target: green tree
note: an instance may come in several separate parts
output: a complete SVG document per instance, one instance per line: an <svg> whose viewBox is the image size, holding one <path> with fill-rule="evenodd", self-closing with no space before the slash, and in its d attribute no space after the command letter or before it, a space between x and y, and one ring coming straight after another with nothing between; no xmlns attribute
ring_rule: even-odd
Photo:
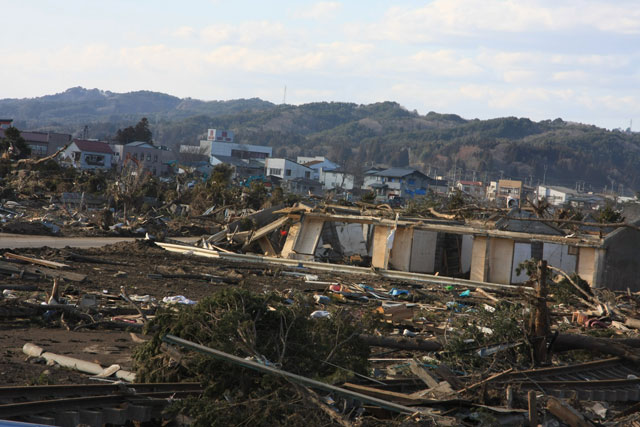
<svg viewBox="0 0 640 427"><path fill-rule="evenodd" d="M20 159L29 157L31 153L31 149L26 143L19 130L14 127L8 127L4 133L4 138L0 139L0 148L3 152L2 156L6 158L15 159Z"/></svg>
<svg viewBox="0 0 640 427"><path fill-rule="evenodd" d="M618 212L614 208L612 203L609 202L602 208L600 210L597 218L600 223L617 223L624 222L624 217Z"/></svg>
<svg viewBox="0 0 640 427"><path fill-rule="evenodd" d="M124 129L118 129L115 139L119 142L126 144L135 141L142 141L152 143L152 133L149 127L149 123L147 118L143 117L135 126L130 126Z"/></svg>

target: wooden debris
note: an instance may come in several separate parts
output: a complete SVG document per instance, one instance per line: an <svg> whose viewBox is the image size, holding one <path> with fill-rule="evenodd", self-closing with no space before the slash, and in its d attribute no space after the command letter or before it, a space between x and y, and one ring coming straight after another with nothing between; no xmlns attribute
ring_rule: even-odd
<svg viewBox="0 0 640 427"><path fill-rule="evenodd" d="M134 301L129 298L124 287L125 286L121 286L121 297L135 308L138 312L144 321L145 322L149 321L148 320L145 314L138 306Z"/></svg>
<svg viewBox="0 0 640 427"><path fill-rule="evenodd" d="M386 337L360 334L358 338L370 346L393 348L407 350L432 351L438 351L442 350L442 344L435 340L426 340L403 338Z"/></svg>
<svg viewBox="0 0 640 427"><path fill-rule="evenodd" d="M18 274L22 277L22 275L27 274L33 275L39 277L56 278L56 277L75 282L81 282L86 279L86 275L78 273L61 270L57 270L41 266L25 265L18 267L14 264L2 261L0 261L0 271Z"/></svg>
<svg viewBox="0 0 640 427"><path fill-rule="evenodd" d="M547 349L546 337L550 335L550 318L546 299L548 294L547 275L547 262L541 259L537 266L537 274L535 312L531 333L531 337L533 349L534 362L538 365L547 365L549 353Z"/></svg>
<svg viewBox="0 0 640 427"><path fill-rule="evenodd" d="M438 386L438 381L433 378L428 372L428 371L418 364L415 359L410 361L409 367L412 373L413 373L419 378L430 388L434 388Z"/></svg>
<svg viewBox="0 0 640 427"><path fill-rule="evenodd" d="M464 388L458 391L458 393L462 393L473 390L483 385L492 381L494 381L512 372L513 372L513 368L510 368L505 371L492 375L485 379Z"/></svg>
<svg viewBox="0 0 640 427"><path fill-rule="evenodd" d="M573 408L564 402L552 396L548 398L546 409L561 421L572 427L593 427L592 423L585 419L585 417Z"/></svg>
<svg viewBox="0 0 640 427"><path fill-rule="evenodd" d="M447 381L450 385L456 389L462 388L462 383L451 370L448 366L444 364L440 364L436 369L436 373Z"/></svg>
<svg viewBox="0 0 640 427"><path fill-rule="evenodd" d="M69 265L57 262L28 257L8 252L5 252L3 255L5 258L18 260L40 265L52 268L68 269L72 268Z"/></svg>
<svg viewBox="0 0 640 427"><path fill-rule="evenodd" d="M537 427L538 425L537 402L537 398L536 393L533 389L528 392L528 407L529 427Z"/></svg>

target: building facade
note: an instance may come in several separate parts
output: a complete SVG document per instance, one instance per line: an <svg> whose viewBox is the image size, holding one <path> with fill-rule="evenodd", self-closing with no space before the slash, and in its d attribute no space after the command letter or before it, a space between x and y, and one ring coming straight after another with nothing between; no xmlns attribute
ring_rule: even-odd
<svg viewBox="0 0 640 427"><path fill-rule="evenodd" d="M285 180L291 180L297 178L312 179L313 170L307 166L301 165L291 160L284 158L265 158L265 176L275 176Z"/></svg>
<svg viewBox="0 0 640 427"><path fill-rule="evenodd" d="M103 169L104 170L112 168L113 152L109 144L103 141L91 140L84 140L74 139L67 148L61 155L60 163L69 164L77 168L91 170Z"/></svg>
<svg viewBox="0 0 640 427"><path fill-rule="evenodd" d="M120 171L127 167L134 165L136 169L142 169L143 172L152 174L156 176L166 176L173 173L173 168L170 163L176 158L174 152L163 147L158 147L143 141L136 141L125 144L113 144L112 148L114 152L114 161Z"/></svg>

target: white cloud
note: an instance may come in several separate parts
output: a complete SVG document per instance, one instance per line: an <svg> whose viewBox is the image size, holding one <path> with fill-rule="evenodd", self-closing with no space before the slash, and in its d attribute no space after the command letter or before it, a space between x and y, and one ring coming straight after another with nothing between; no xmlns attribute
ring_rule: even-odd
<svg viewBox="0 0 640 427"><path fill-rule="evenodd" d="M325 19L333 17L341 8L342 4L338 2L332 1L322 1L314 4L310 7L306 9L297 11L294 15L294 17L305 19Z"/></svg>
<svg viewBox="0 0 640 427"><path fill-rule="evenodd" d="M225 24L209 26L202 29L200 33L202 41L209 44L216 44L227 43L241 45L247 45L256 43L267 44L272 44L276 42L284 42L288 40L296 40L296 35L293 31L286 29L282 23L270 21L247 21L235 25Z"/></svg>
<svg viewBox="0 0 640 427"><path fill-rule="evenodd" d="M531 82L535 80L538 76L537 72L533 70L526 70L517 69L513 70L508 70L503 72L503 80L508 83L522 83Z"/></svg>
<svg viewBox="0 0 640 427"><path fill-rule="evenodd" d="M441 39L444 36L457 36L478 38L482 36L493 37L500 33L541 32L583 29L619 34L640 34L640 9L631 1L620 1L612 2L600 0L584 1L577 0L558 2L539 0L487 0L480 2L473 0L436 0L424 6L416 8L406 7L391 7L381 21L373 24L355 25L350 34L364 36L371 38L407 42L427 42Z"/></svg>
<svg viewBox="0 0 640 427"><path fill-rule="evenodd" d="M180 38L188 38L192 37L195 33L195 29L193 27L187 26L181 26L172 33L173 36Z"/></svg>
<svg viewBox="0 0 640 427"><path fill-rule="evenodd" d="M477 64L474 58L464 56L453 50L439 50L435 51L429 50L422 50L409 57L408 66L414 71L426 72L431 75L442 76L469 76L476 75L482 72L483 68Z"/></svg>
<svg viewBox="0 0 640 427"><path fill-rule="evenodd" d="M553 73L552 78L555 81L574 83L583 83L587 81L589 76L585 71L581 70L571 70L569 71L560 71Z"/></svg>

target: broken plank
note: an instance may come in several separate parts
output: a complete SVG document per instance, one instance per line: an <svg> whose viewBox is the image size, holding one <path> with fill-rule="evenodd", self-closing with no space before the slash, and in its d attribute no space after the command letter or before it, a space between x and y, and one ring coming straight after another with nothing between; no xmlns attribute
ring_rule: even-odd
<svg viewBox="0 0 640 427"><path fill-rule="evenodd" d="M484 384L498 379L513 372L513 368L510 368L505 371L492 375L485 379L459 390L459 393L464 393L462 392L470 391Z"/></svg>
<svg viewBox="0 0 640 427"><path fill-rule="evenodd" d="M592 423L585 419L585 417L573 408L564 402L550 395L547 402L547 410L553 414L556 418L572 427L593 427Z"/></svg>
<svg viewBox="0 0 640 427"><path fill-rule="evenodd" d="M94 263L112 265L124 265L126 266L131 265L125 262L120 262L116 261L106 260L99 258L91 257L70 252L67 252L67 256L66 254L64 258L74 260L79 262Z"/></svg>
<svg viewBox="0 0 640 427"><path fill-rule="evenodd" d="M271 242L267 236L262 236L261 238L257 240L258 243L264 255L269 256L277 256L277 253Z"/></svg>
<svg viewBox="0 0 640 427"><path fill-rule="evenodd" d="M444 364L440 364L436 369L436 373L449 383L453 388L458 389L462 386L461 382L448 366Z"/></svg>
<svg viewBox="0 0 640 427"><path fill-rule="evenodd" d="M59 270L51 269L46 267L29 265L21 265L19 269L13 264L4 261L0 261L0 271L3 271L13 273L23 274L25 273L41 277L56 278L56 277L71 281L80 282L84 281L86 279L86 275L78 273Z"/></svg>
<svg viewBox="0 0 640 427"><path fill-rule="evenodd" d="M273 222L264 226L257 230L255 232L251 237L248 243L251 243L261 238L269 235L269 234L277 229L282 227L289 221L288 217L284 216Z"/></svg>
<svg viewBox="0 0 640 427"><path fill-rule="evenodd" d="M409 367L412 373L422 380L429 388L433 388L438 386L438 381L433 378L428 372L428 371L421 366L413 359L410 362Z"/></svg>
<svg viewBox="0 0 640 427"><path fill-rule="evenodd" d="M495 303L499 303L501 301L481 288L476 288L475 291L475 293L477 293L481 295Z"/></svg>
<svg viewBox="0 0 640 427"><path fill-rule="evenodd" d="M3 255L5 258L18 260L40 265L47 267L54 268L68 269L71 268L69 265L57 262L28 257L16 254L9 252L5 252Z"/></svg>

